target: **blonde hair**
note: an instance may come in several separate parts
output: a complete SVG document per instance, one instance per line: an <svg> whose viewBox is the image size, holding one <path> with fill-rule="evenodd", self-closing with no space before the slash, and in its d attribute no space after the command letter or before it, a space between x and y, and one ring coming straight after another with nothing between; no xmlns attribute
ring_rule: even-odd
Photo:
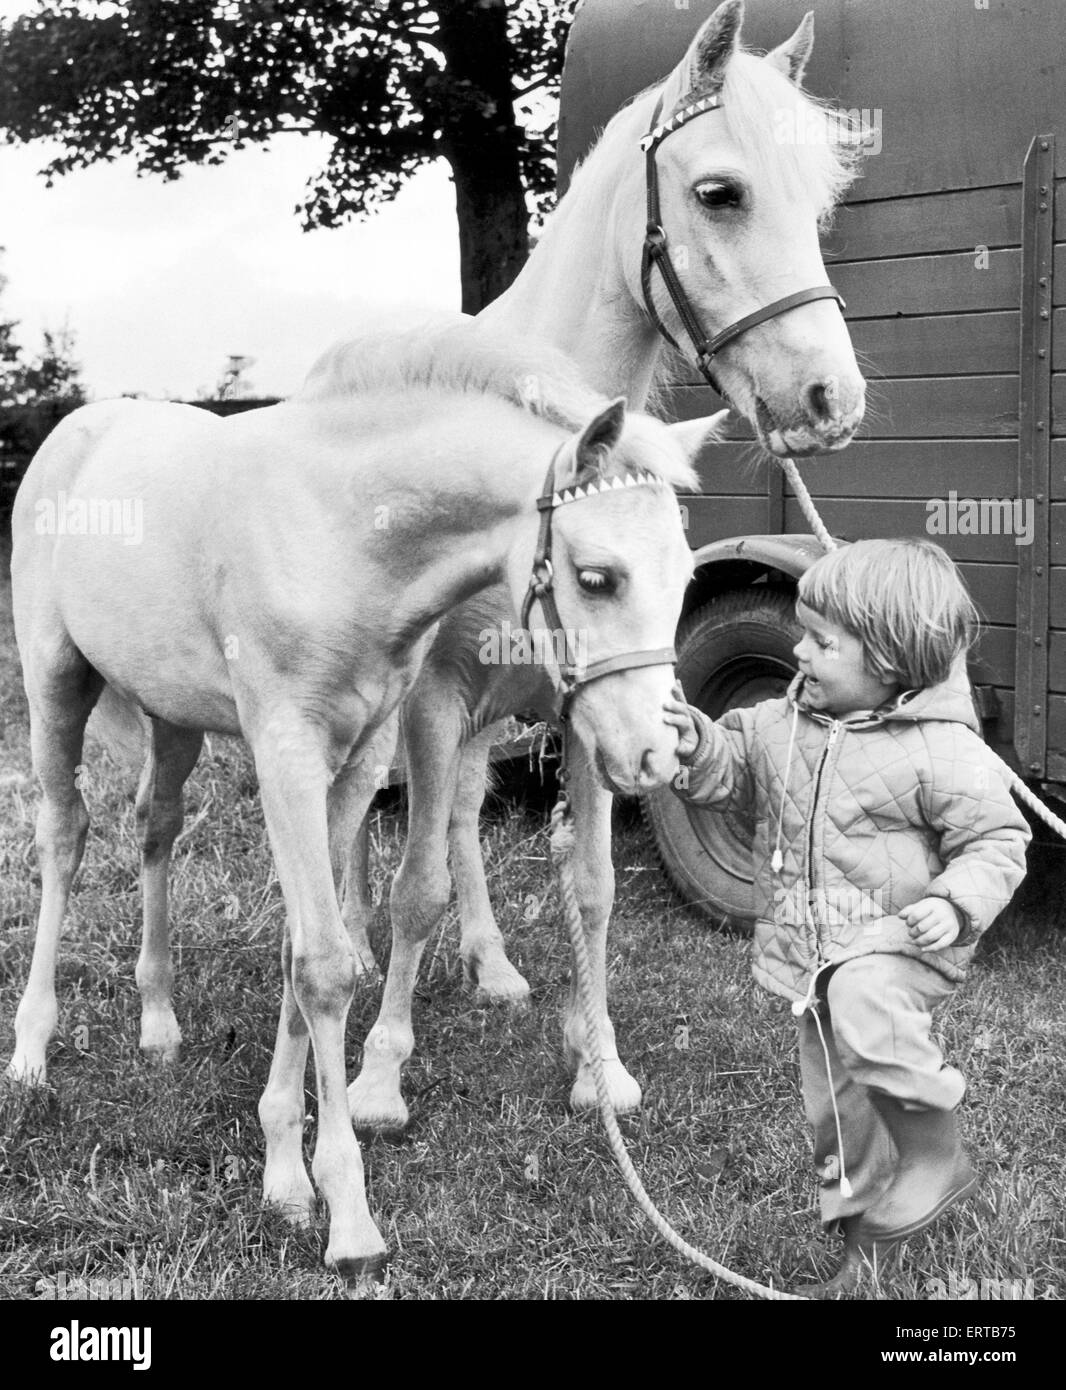
<svg viewBox="0 0 1066 1390"><path fill-rule="evenodd" d="M969 649L976 637L979 623L977 611L954 563L942 548L927 540L904 538L862 540L839 548L820 558L799 578L798 600L827 620L842 627L863 643L866 668L876 677L897 680L905 689L920 689L945 681L955 660Z"/></svg>

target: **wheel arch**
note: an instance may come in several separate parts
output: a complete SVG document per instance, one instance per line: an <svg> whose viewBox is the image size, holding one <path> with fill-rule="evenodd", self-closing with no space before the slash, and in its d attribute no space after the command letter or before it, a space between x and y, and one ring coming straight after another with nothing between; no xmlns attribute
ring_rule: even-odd
<svg viewBox="0 0 1066 1390"><path fill-rule="evenodd" d="M701 546L693 552L694 575L685 595L681 616L682 621L718 594L764 584L773 589L794 591L797 580L824 552L816 537L805 535L760 535L728 538Z"/></svg>

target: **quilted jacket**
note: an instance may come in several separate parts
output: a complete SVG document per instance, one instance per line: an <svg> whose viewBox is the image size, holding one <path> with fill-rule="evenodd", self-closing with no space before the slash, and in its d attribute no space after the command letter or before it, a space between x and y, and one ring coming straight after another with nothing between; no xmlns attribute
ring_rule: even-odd
<svg viewBox="0 0 1066 1390"><path fill-rule="evenodd" d="M731 711L715 723L693 708L700 742L673 786L678 795L700 807L745 809L754 816L753 868L757 915L753 960L754 976L766 989L792 1000L809 998L817 972L826 965L867 953L896 952L917 957L955 982L964 977L978 938L1005 906L1024 877L1029 828L1012 799L1002 765L981 740L968 689L950 683L906 693L879 709L838 719L805 706L801 674L783 698ZM947 897L966 922L955 944L941 952L921 951L897 912L924 897Z"/></svg>

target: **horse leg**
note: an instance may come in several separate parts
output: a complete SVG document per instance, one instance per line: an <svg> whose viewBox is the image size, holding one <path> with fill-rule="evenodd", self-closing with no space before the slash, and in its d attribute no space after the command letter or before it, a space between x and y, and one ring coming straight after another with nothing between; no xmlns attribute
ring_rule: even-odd
<svg viewBox="0 0 1066 1390"><path fill-rule="evenodd" d="M478 998L521 1006L528 1002L530 991L528 983L508 959L502 934L495 920L489 896L479 835L479 817L486 790L489 754L494 732L490 729L465 744L462 752L450 826L451 860L455 878L461 925L461 956L467 981L476 985Z"/></svg>
<svg viewBox="0 0 1066 1390"><path fill-rule="evenodd" d="M309 1040L307 1025L296 999L293 983L291 935L286 921L281 952L283 995L274 1052L267 1084L259 1103L258 1111L266 1142L263 1187L264 1202L277 1207L293 1225L304 1226L309 1223L315 1202L314 1190L304 1166L302 1146L305 1116L304 1078Z"/></svg>
<svg viewBox="0 0 1066 1390"><path fill-rule="evenodd" d="M376 975L378 970L369 938L369 927L373 918L374 906L369 884L369 830L367 810L376 790L385 786L395 750L398 727L398 712L386 720L375 734L368 748L344 766L329 790L327 801L331 862L342 915L355 955L358 973Z"/></svg>
<svg viewBox="0 0 1066 1390"><path fill-rule="evenodd" d="M576 831L572 863L575 884L592 971L595 1011L598 1019L602 1058L609 1093L615 1110L626 1111L638 1108L642 1098L640 1086L618 1058L613 1026L608 1014L606 992L606 952L607 930L614 897L614 874L611 856L611 828L612 796L603 786L579 745L572 751L569 786ZM568 1003L564 1023L564 1051L575 1080L570 1097L571 1108L578 1110L596 1108L597 1100L591 1065L591 1054L580 998L575 961L572 971Z"/></svg>
<svg viewBox="0 0 1066 1390"><path fill-rule="evenodd" d="M36 1085L46 1080L46 1048L58 1021L55 979L58 943L71 885L82 858L90 818L77 783L85 725L104 683L64 633L55 642L26 643L23 649L33 765L43 791L36 825L36 848L42 883L42 897L29 977L15 1017L16 1046L7 1070L9 1077Z"/></svg>
<svg viewBox="0 0 1066 1390"><path fill-rule="evenodd" d="M311 1167L330 1212L330 1235L325 1262L349 1278L381 1268L387 1249L368 1209L361 1154L348 1117L345 1087L345 1026L357 975L354 952L341 916L331 869L326 803L330 777L319 735L291 714L254 732L251 738L259 779L265 819L285 902L290 942L276 1050L260 1109L267 1146L264 1185L266 1200L279 1202L298 1218L307 1210L309 1193L295 1131L302 1125L301 1091L308 1033L315 1061L318 1102L318 1136ZM297 1010L304 1020L303 1029L295 1018Z"/></svg>
<svg viewBox="0 0 1066 1390"><path fill-rule="evenodd" d="M182 1034L172 1007L173 975L168 936L168 878L171 850L183 823L183 787L199 756L203 738L202 732L179 727L153 717L150 747L139 785L136 804L136 820L142 858L142 946L135 973L142 1004L140 1047L151 1059L169 1062L177 1059Z"/></svg>
<svg viewBox="0 0 1066 1390"><path fill-rule="evenodd" d="M418 968L427 940L447 908L452 886L447 861L447 829L453 801L461 747L461 716L455 701L435 704L435 718L413 718L410 700L404 711L404 732L408 765L409 822L405 851L390 892L392 950L378 1019L365 1038L362 1069L348 1090L351 1118L357 1128L402 1129L410 1117L399 1086L402 1067L413 1051L412 1001Z"/></svg>

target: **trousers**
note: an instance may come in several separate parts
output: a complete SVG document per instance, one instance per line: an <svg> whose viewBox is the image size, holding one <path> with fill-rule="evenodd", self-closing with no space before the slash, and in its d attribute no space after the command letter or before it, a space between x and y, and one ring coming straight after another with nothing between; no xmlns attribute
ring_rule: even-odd
<svg viewBox="0 0 1066 1390"><path fill-rule="evenodd" d="M799 1019L799 1055L805 1112L813 1131L815 1167L819 1176L821 1218L826 1225L868 1209L888 1186L896 1164L896 1152L881 1117L870 1101L871 1090L894 1098L907 1109L955 1110L966 1089L961 1072L947 1064L932 1034L932 1010L956 988L946 977L913 957L886 953L858 956L828 970L813 1006ZM842 1195L839 1181L844 1174L852 1186L851 1196Z"/></svg>

